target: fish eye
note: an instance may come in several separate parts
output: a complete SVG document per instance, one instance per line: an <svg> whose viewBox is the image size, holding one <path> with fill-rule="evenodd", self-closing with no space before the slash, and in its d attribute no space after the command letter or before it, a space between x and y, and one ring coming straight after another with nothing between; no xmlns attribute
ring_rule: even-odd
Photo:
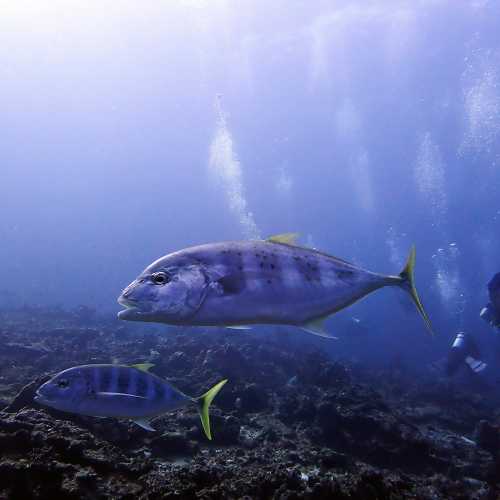
<svg viewBox="0 0 500 500"><path fill-rule="evenodd" d="M152 274L152 280L154 284L159 285L163 285L169 282L170 278L166 273L162 272L159 272Z"/></svg>
<svg viewBox="0 0 500 500"><path fill-rule="evenodd" d="M57 384L59 388L65 388L69 386L69 381L66 379L61 379Z"/></svg>

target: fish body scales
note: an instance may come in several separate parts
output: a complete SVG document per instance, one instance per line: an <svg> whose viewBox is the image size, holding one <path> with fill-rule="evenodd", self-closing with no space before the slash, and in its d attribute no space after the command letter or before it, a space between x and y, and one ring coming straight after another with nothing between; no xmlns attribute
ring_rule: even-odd
<svg viewBox="0 0 500 500"><path fill-rule="evenodd" d="M175 409L190 400L186 396L156 375L148 373L133 367L118 365L86 365L78 368L89 382L89 396L81 404L80 412L87 415L117 417L134 417L160 414Z"/></svg>
<svg viewBox="0 0 500 500"><path fill-rule="evenodd" d="M337 311L384 284L383 277L366 271L346 262L311 249L265 241L218 243L191 248L184 251L183 259L203 266L216 277L212 289L195 315L189 319L191 324L272 323L301 324L313 318Z"/></svg>

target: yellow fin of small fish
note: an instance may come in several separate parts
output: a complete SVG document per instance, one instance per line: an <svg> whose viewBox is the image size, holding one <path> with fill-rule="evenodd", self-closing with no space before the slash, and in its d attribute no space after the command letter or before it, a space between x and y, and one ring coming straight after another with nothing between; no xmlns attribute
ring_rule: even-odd
<svg viewBox="0 0 500 500"><path fill-rule="evenodd" d="M157 431L151 425L149 420L147 419L137 419L133 420L133 422L145 430L153 432Z"/></svg>
<svg viewBox="0 0 500 500"><path fill-rule="evenodd" d="M290 245L296 245L299 234L297 233L282 233L284 234L280 234L272 236L267 239L268 242L280 243Z"/></svg>
<svg viewBox="0 0 500 500"><path fill-rule="evenodd" d="M326 332L324 323L328 316L316 318L300 326L300 328L309 333L326 338L331 339L337 340L338 338L332 335L327 331Z"/></svg>
<svg viewBox="0 0 500 500"><path fill-rule="evenodd" d="M130 366L132 367L145 372L149 372L150 369L155 366L153 363L142 363L140 364L135 364Z"/></svg>
<svg viewBox="0 0 500 500"><path fill-rule="evenodd" d="M210 425L209 412L209 408L213 400L218 393L227 382L227 379L222 380L210 389L204 394L196 399L198 405L198 409L203 429L208 439L210 440L212 439Z"/></svg>

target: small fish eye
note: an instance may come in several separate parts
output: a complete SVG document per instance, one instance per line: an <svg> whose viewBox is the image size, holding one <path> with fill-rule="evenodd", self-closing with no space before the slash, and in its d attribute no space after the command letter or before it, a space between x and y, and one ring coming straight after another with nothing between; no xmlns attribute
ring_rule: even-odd
<svg viewBox="0 0 500 500"><path fill-rule="evenodd" d="M68 380L64 379L61 379L57 384L59 388L65 388L69 386L69 384Z"/></svg>
<svg viewBox="0 0 500 500"><path fill-rule="evenodd" d="M162 272L157 272L159 273L154 273L152 276L152 280L154 284L158 285L162 285L168 283L170 280L169 276L166 273Z"/></svg>

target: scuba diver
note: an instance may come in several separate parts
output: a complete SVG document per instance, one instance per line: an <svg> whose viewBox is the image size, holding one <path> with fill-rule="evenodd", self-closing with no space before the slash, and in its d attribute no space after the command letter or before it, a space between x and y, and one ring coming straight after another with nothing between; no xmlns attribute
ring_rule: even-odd
<svg viewBox="0 0 500 500"><path fill-rule="evenodd" d="M471 336L461 331L456 336L449 352L446 364L446 372L448 376L454 375L458 370L462 366L465 364L471 373L478 374L486 369L488 365L486 363L479 359L480 353L475 341Z"/></svg>
<svg viewBox="0 0 500 500"><path fill-rule="evenodd" d="M489 365L480 359L481 355L476 343L472 336L461 331L457 333L448 355L446 366L446 372L450 376L456 373L461 366L466 365L470 373L478 375L483 373ZM500 334L500 273L497 273L488 284L488 290L490 302L481 310L480 317L484 320Z"/></svg>
<svg viewBox="0 0 500 500"><path fill-rule="evenodd" d="M488 284L488 289L490 301L480 312L480 317L486 321L500 333L500 273L497 273L490 281Z"/></svg>

